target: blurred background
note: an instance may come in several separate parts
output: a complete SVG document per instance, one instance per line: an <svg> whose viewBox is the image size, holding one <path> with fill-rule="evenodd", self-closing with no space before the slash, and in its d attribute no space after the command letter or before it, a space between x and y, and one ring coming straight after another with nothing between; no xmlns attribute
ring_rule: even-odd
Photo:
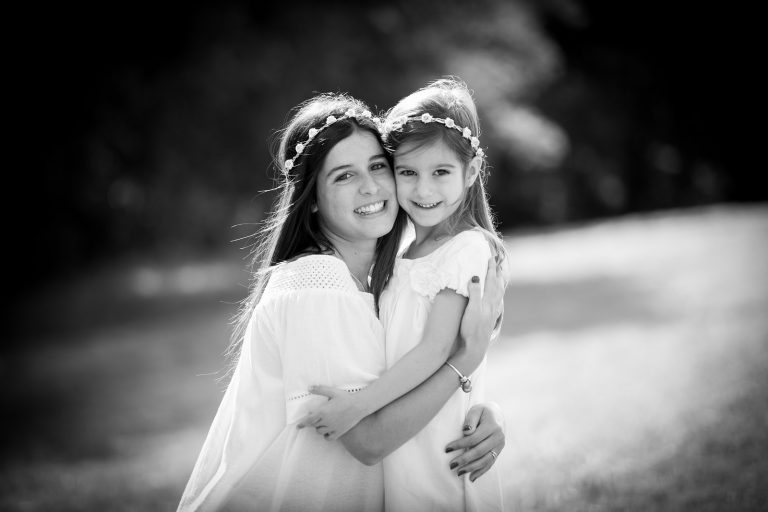
<svg viewBox="0 0 768 512"><path fill-rule="evenodd" d="M491 168L488 190L513 261L503 335L489 355L493 395L508 415L508 444L501 458L507 502L516 510L763 510L768 504L768 462L768 322L768 192L755 165L747 122L755 104L753 42L737 11L721 4L686 6L656 1L629 4L579 0L327 2L294 1L289 4L226 1L160 5L120 1L94 6L15 7L6 14L13 31L9 60L10 157L6 162L4 315L1 366L4 435L0 453L0 508L7 510L174 510L219 400L231 319L248 283L246 239L271 205L270 142L293 106L317 92L346 91L383 110L430 80L447 75L461 76L475 93Z"/></svg>

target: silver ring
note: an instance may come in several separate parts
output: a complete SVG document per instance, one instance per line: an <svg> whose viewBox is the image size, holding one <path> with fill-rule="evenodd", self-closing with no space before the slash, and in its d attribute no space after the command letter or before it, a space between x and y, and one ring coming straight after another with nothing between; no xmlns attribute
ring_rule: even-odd
<svg viewBox="0 0 768 512"><path fill-rule="evenodd" d="M491 450L490 453L494 459L495 460L498 456L498 454L493 450Z"/></svg>

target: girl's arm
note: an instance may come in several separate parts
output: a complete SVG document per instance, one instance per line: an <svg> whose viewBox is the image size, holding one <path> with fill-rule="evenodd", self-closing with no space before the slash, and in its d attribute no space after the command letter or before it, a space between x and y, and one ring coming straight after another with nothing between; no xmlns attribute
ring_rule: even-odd
<svg viewBox="0 0 768 512"><path fill-rule="evenodd" d="M396 449L422 429L437 413L459 386L458 378L454 371L445 365L412 391L364 419L340 439L344 446L352 455L365 464L374 464ZM464 345L449 360L467 376L482 361L497 320L503 307L504 281L497 273L493 260L489 260L484 289L482 297L479 282L472 281L468 287L469 300L462 319L460 332ZM460 441L455 441L449 445L450 451L483 445L472 453L476 454L480 450L487 454L492 449L499 453L504 446L503 421L502 415L490 412L481 416L476 431L474 427L477 420L467 419L467 437ZM466 460L473 462L482 458L483 465L471 469L470 478L480 476L479 469L490 467L495 460L490 457L470 457ZM327 396L333 395L338 391L324 386L318 390ZM312 426L305 417L298 427ZM459 461L458 471L465 465L466 461ZM490 409L484 405L483 411Z"/></svg>
<svg viewBox="0 0 768 512"><path fill-rule="evenodd" d="M337 395L314 411L308 421L316 426L323 424L325 437L330 440L338 439L362 419L410 391L423 382L444 365L452 351L459 332L461 318L467 305L467 299L450 289L443 289L435 297L421 341L375 381L362 390L353 394ZM464 357L459 357L450 362L465 375L469 375L479 364L482 359L477 360L477 354L471 354ZM457 378L456 373L448 367L444 367L450 372ZM317 386L309 390L315 392Z"/></svg>

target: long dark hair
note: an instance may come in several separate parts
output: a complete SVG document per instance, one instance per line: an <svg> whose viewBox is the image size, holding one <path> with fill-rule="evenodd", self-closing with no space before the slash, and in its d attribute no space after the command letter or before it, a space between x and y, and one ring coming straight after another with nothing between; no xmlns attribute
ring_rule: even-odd
<svg viewBox="0 0 768 512"><path fill-rule="evenodd" d="M326 94L313 97L298 105L284 129L278 132L279 142L273 156L273 164L278 173L278 197L270 214L260 230L254 235L256 240L252 246L250 267L252 278L249 295L242 303L234 322L235 326L228 353L235 361L239 353L245 331L254 309L260 300L269 278L270 270L277 264L293 259L302 254L325 253L334 248L322 232L312 208L315 201L317 177L327 155L334 146L358 130L363 130L372 134L382 143L377 125L371 117L358 116L339 120L321 130L303 150L300 156L296 157L295 146L308 140L310 130L323 126L329 116L341 117L350 109L360 112L371 111L363 102L345 94ZM377 240L375 260L371 276L371 288L378 311L378 300L392 273L401 235L406 223L404 211L399 210L393 229ZM290 158L293 164L289 169L285 163Z"/></svg>

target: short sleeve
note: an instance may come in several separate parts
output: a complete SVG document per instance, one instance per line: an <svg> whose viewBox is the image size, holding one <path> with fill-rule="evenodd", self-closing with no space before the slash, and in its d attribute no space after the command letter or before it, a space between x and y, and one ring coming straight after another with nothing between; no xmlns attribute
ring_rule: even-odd
<svg viewBox="0 0 768 512"><path fill-rule="evenodd" d="M473 276L479 276L482 285L485 278L488 260L491 256L491 250L488 242L483 234L477 230L469 230L456 235L443 246L439 248L428 258L415 261L410 270L410 277L413 289L418 293L428 297L431 301L442 289L449 288L466 297L468 296L468 283Z"/></svg>

